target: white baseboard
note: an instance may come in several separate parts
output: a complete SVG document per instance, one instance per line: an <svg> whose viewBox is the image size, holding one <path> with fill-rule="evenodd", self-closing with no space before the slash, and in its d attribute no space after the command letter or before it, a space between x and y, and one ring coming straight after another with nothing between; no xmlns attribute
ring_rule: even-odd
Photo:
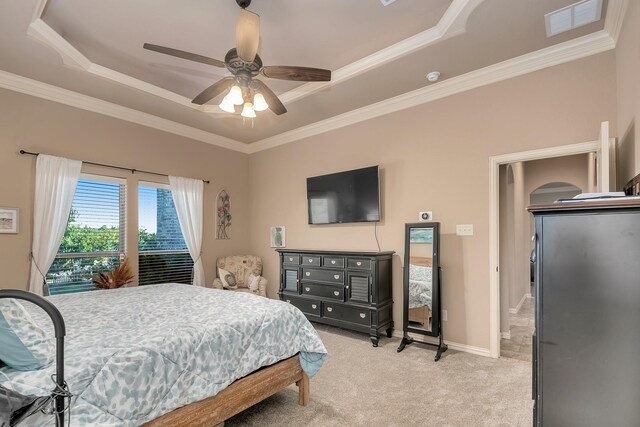
<svg viewBox="0 0 640 427"><path fill-rule="evenodd" d="M464 352L485 357L491 357L490 349L486 348L478 347L469 345L452 342L445 339L444 341L448 348L452 350ZM402 338L404 333L400 330L394 330L393 337ZM437 344L436 338L425 337L421 340L432 343Z"/></svg>
<svg viewBox="0 0 640 427"><path fill-rule="evenodd" d="M532 297L530 293L525 293L515 308L509 308L509 313L512 314L518 314L520 309L527 298L531 298Z"/></svg>
<svg viewBox="0 0 640 427"><path fill-rule="evenodd" d="M501 331L501 335L502 339L507 339L507 340L511 339L511 335L510 331L504 332Z"/></svg>

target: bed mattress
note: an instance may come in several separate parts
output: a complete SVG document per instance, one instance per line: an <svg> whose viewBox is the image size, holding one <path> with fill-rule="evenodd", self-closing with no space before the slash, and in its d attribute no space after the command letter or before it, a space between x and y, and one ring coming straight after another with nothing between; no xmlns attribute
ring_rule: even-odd
<svg viewBox="0 0 640 427"><path fill-rule="evenodd" d="M215 395L233 382L262 367L270 365L299 353L302 367L309 376L313 376L325 361L326 351L317 333L302 313L290 304L249 294L177 284L163 284L48 297L61 311L68 331L65 341L65 378L73 395L71 413L71 426L138 426L182 406ZM55 365L36 371L19 371L6 367L0 368L0 384L24 394L48 395L53 387L50 377L55 371ZM25 306L35 320L53 337L53 328L47 315L37 307L25 302ZM54 425L53 417L42 414L29 418L23 425Z"/></svg>

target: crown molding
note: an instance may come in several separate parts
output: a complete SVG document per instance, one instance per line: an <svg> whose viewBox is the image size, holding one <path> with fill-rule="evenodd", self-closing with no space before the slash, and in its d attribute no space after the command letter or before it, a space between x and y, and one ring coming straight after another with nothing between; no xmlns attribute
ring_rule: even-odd
<svg viewBox="0 0 640 427"><path fill-rule="evenodd" d="M466 91L536 71L614 49L616 43L604 30L514 58L419 89L308 125L249 144L248 153L254 153L276 147L353 124L406 109Z"/></svg>
<svg viewBox="0 0 640 427"><path fill-rule="evenodd" d="M0 87L25 94L56 102L141 125L217 146L247 154L247 144L209 132L123 106L41 82L0 70Z"/></svg>
<svg viewBox="0 0 640 427"><path fill-rule="evenodd" d="M622 28L628 4L628 0L609 0L605 22L604 29L613 39L616 45Z"/></svg>
<svg viewBox="0 0 640 427"><path fill-rule="evenodd" d="M368 71L437 42L441 41L464 32L468 17L483 0L454 0L437 24L433 27L345 66L332 72L332 82L306 83L279 96L283 103L291 103L324 89L358 76ZM192 104L190 99L165 89L92 62L46 23L41 17L49 0L39 0L30 25L27 30L27 34L35 40L52 49L60 55L65 66L90 73L177 103L184 106L209 114L212 110L203 106Z"/></svg>
<svg viewBox="0 0 640 427"><path fill-rule="evenodd" d="M623 21L628 0L610 0L604 30L499 63L345 113L249 144L244 143L153 115L6 72L0 70L0 87L128 121L243 153L255 153L343 127L426 103L462 92L603 52L613 49ZM173 101L195 108L188 99L110 69L83 60L84 56L39 18L48 0L40 0L35 18L28 30L29 35L48 46L54 39L56 50L63 48L62 59L67 61L69 66L87 70L101 77L115 79L129 79L129 85L146 85L146 91L163 97L173 97ZM455 0L447 12L458 18L455 22L464 27L465 21L461 11L473 4ZM482 0L474 0L473 7L477 6ZM206 106L197 108L206 111ZM453 5L459 9L452 9Z"/></svg>
<svg viewBox="0 0 640 427"><path fill-rule="evenodd" d="M468 18L475 9L483 0L454 0L437 24L433 27L356 61L332 72L332 79L328 82L313 82L304 84L280 95L279 97L283 103L296 101L319 91L324 90L347 80L358 76L366 72L407 55L435 43L440 42L464 32Z"/></svg>

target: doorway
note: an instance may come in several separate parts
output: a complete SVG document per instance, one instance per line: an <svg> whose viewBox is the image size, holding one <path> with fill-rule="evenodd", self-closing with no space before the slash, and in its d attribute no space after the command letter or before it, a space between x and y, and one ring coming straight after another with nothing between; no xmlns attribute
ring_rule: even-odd
<svg viewBox="0 0 640 427"><path fill-rule="evenodd" d="M499 213L500 207L500 178L501 166L522 162L568 156L579 154L589 154L596 153L601 145L599 141L588 142L542 149L490 157L490 232L489 238L490 288L490 356L496 358L500 357L501 322L501 299L505 298L500 289L500 217ZM610 140L607 134L606 141Z"/></svg>

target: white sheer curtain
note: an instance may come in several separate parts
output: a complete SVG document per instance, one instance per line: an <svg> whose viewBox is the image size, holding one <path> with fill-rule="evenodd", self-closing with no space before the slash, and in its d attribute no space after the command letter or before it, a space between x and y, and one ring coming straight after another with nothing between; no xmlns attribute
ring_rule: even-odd
<svg viewBox="0 0 640 427"><path fill-rule="evenodd" d="M37 157L34 207L33 216L33 233L29 290L34 293L42 295L44 290L44 277L54 260L65 232L72 204L81 170L82 162L58 157L43 155Z"/></svg>
<svg viewBox="0 0 640 427"><path fill-rule="evenodd" d="M188 250L194 262L193 284L199 286L205 286L205 275L203 265L201 258L201 253L203 230L203 202L204 184L202 180L191 179L180 177L169 176L170 186L180 225Z"/></svg>

